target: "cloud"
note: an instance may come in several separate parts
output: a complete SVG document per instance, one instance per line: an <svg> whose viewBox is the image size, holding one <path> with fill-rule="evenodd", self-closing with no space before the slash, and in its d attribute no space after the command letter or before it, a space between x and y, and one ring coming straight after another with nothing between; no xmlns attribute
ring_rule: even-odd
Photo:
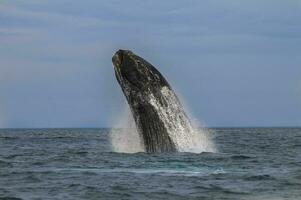
<svg viewBox="0 0 301 200"><path fill-rule="evenodd" d="M22 22L25 22L25 25L33 26L38 25L36 26L41 26L54 25L55 23L62 24L71 24L75 26L84 26L86 27L100 23L99 19L97 19L89 17L82 17L74 16L62 13L58 13L43 11L32 11L28 9L21 8L16 5L0 5L0 16L10 18L5 24L8 25L8 21L14 25L17 25L22 26ZM45 23L42 25L37 23L42 23L40 22Z"/></svg>
<svg viewBox="0 0 301 200"><path fill-rule="evenodd" d="M0 102L9 102L6 106L6 124L13 126L21 125L32 126L46 125L57 126L83 124L108 126L106 115L119 108L119 104L124 100L116 82L111 65L111 56L117 48L129 48L149 60L184 94L189 105L196 112L197 116L205 121L209 125L261 124L265 122L276 124L296 113L296 96L292 95L289 88L300 78L295 75L300 74L301 30L301 12L300 1L296 0L287 1L273 0L259 1L220 0L200 1L190 0L184 1L176 0L172 3L158 0L150 1L89 0L85 1L62 0L47 0L43 1L33 0L24 1L10 0L0 4ZM273 109L280 105L284 108L283 115L276 119ZM268 114L259 116L255 113L266 108ZM251 115L240 115L235 111L239 108ZM28 116L20 115L20 112L29 114ZM22 118L32 119L25 122ZM77 118L77 114L84 117ZM193 84L194 90L190 90ZM284 102L289 106L283 106Z"/></svg>

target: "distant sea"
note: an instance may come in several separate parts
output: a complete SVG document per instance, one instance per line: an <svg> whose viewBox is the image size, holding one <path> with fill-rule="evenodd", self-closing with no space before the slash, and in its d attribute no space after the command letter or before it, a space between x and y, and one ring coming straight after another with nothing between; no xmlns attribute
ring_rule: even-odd
<svg viewBox="0 0 301 200"><path fill-rule="evenodd" d="M109 134L111 129L0 129L0 200L16 200L20 199L29 200L62 200L135 199L139 200L152 199L176 200L181 199L190 199L257 200L276 200L285 199L294 200L301 199L301 128L221 128L219 129L209 129L217 149L217 153L159 153L155 154L141 153L129 154L112 152Z"/></svg>

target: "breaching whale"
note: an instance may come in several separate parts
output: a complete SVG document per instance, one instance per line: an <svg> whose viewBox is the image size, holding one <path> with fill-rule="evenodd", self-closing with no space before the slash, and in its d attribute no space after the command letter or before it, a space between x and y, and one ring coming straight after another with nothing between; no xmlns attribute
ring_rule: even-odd
<svg viewBox="0 0 301 200"><path fill-rule="evenodd" d="M167 81L157 69L147 61L128 50L118 50L112 58L115 74L118 81L130 107L131 112L135 121L138 133L142 139L146 152L176 152L181 150L180 145L182 138L189 137L188 135L192 130L190 122L178 98Z"/></svg>

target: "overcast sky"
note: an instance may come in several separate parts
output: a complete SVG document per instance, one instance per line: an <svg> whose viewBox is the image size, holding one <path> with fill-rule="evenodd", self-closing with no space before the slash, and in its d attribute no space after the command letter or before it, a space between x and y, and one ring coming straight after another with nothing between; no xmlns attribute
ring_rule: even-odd
<svg viewBox="0 0 301 200"><path fill-rule="evenodd" d="M301 0L175 0L170 1L154 0L87 0L83 1L65 0L0 0L0 128L41 127L109 127L113 125L115 116L123 111L125 100L114 76L111 60L113 53L120 48L132 50L152 63L163 73L181 97L194 117L209 127L218 126L301 126Z"/></svg>

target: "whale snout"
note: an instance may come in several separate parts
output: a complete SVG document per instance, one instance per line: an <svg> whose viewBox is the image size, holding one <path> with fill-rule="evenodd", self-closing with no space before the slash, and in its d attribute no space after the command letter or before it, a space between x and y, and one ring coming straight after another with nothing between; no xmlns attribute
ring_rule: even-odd
<svg viewBox="0 0 301 200"><path fill-rule="evenodd" d="M130 88L133 90L135 89L141 91L139 92L146 90L149 84L157 83L158 81L153 75L153 73L159 73L155 70L154 70L152 66L144 60L130 51L128 50L119 50L113 55L112 60L114 67L115 72L117 79L120 83L121 87L125 87Z"/></svg>
<svg viewBox="0 0 301 200"><path fill-rule="evenodd" d="M129 57L129 55L133 54L132 52L128 50L123 50L121 49L119 50L114 54L112 58L112 63L113 61L114 66L120 68L123 64L125 58Z"/></svg>
<svg viewBox="0 0 301 200"><path fill-rule="evenodd" d="M115 67L121 67L123 60L124 50L120 50L118 51L113 55L112 60L113 63Z"/></svg>

